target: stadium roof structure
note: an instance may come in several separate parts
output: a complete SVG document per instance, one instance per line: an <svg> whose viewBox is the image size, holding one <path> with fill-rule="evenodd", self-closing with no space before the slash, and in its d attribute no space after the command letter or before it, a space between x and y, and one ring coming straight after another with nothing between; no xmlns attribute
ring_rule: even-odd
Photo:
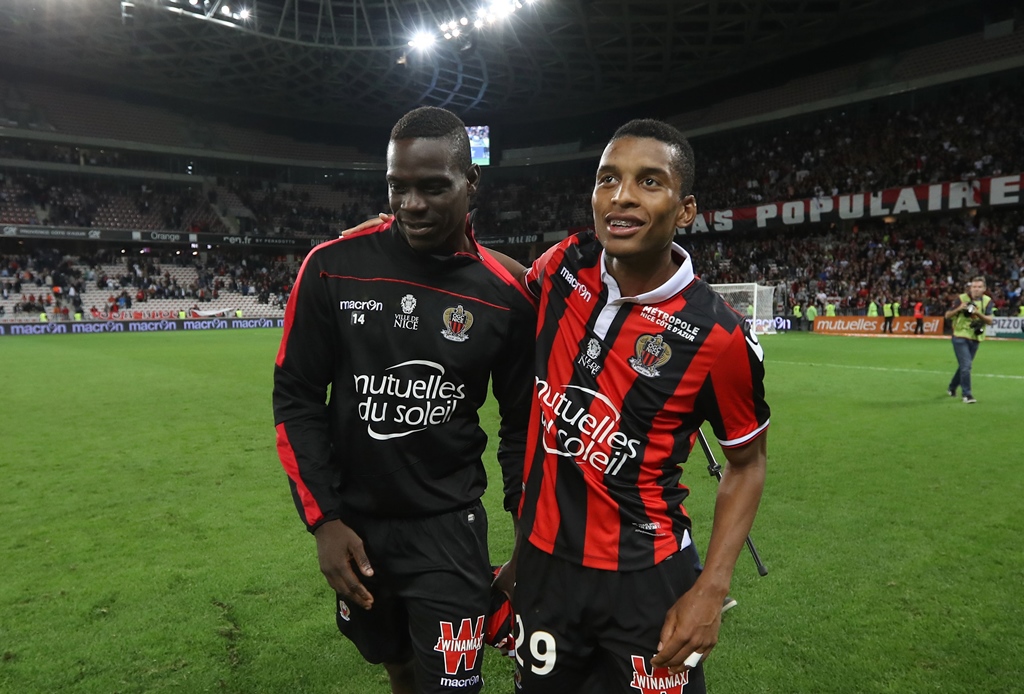
<svg viewBox="0 0 1024 694"><path fill-rule="evenodd" d="M567 117L617 108L703 85L854 37L880 41L889 27L927 18L930 13L978 3L962 0L460 0L6 0L0 4L0 62L127 88L291 119L373 125L388 121L418 104L451 108L472 123L493 118L532 120Z"/></svg>

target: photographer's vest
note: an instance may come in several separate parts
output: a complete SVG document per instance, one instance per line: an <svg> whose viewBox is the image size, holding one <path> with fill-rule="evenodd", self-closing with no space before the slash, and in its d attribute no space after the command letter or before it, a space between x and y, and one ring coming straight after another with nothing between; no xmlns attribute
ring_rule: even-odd
<svg viewBox="0 0 1024 694"><path fill-rule="evenodd" d="M960 311L952 318L953 336L979 341L984 341L984 332L976 335L972 324L971 317ZM985 314L992 299L986 294L980 299L972 302L968 294L962 294L958 296L962 303L967 304L973 303L981 314Z"/></svg>

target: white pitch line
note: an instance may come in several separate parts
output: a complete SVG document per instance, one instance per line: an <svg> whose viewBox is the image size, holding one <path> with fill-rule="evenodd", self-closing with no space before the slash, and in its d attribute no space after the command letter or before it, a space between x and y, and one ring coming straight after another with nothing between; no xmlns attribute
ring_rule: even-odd
<svg viewBox="0 0 1024 694"><path fill-rule="evenodd" d="M786 361L769 359L765 361L769 364L782 364L804 366L818 366L878 371L914 373L944 375L949 375L954 369L946 371L870 366L840 364L818 363ZM981 377L1020 380L1024 380L1024 375L991 374L972 372L972 377Z"/></svg>

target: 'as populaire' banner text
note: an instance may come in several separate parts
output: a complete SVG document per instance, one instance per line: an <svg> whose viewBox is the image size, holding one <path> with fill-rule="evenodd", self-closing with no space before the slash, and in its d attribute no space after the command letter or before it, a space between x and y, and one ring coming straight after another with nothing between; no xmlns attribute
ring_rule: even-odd
<svg viewBox="0 0 1024 694"><path fill-rule="evenodd" d="M892 188L874 192L812 198L732 209L701 212L690 227L679 229L678 233L689 234L779 228L845 220L876 219L989 206L1003 206L1020 205L1023 201L1021 189L1022 173L1008 176L989 177L971 180Z"/></svg>

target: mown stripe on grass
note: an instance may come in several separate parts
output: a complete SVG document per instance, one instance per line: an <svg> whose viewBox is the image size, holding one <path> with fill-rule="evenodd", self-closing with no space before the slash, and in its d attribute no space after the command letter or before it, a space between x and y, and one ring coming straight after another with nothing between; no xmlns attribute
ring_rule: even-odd
<svg viewBox="0 0 1024 694"><path fill-rule="evenodd" d="M938 375L948 375L952 370L945 371L888 367L884 367L831 363L787 361L771 359L770 364L781 364L801 366L819 366L852 369L892 372L914 373ZM972 377L981 377L1003 379L1024 380L1024 375L979 373L972 371Z"/></svg>

